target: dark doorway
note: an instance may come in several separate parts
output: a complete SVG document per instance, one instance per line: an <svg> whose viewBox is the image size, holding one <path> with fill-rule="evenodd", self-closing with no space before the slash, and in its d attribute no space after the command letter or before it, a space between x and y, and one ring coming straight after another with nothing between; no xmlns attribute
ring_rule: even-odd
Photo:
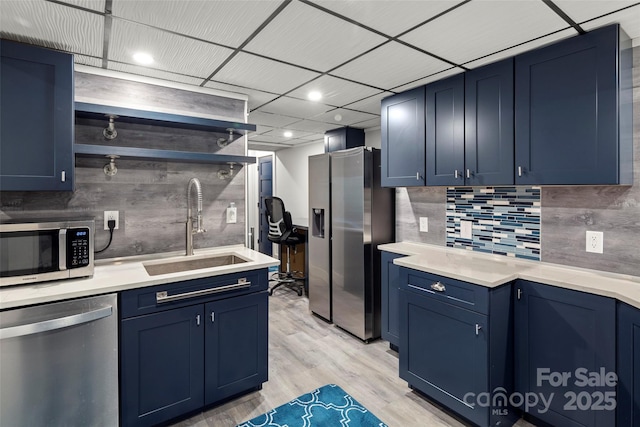
<svg viewBox="0 0 640 427"><path fill-rule="evenodd" d="M269 156L258 158L259 196L259 230L258 251L267 255L272 255L272 243L268 239L268 224L266 219L264 199L273 195L272 182L272 157Z"/></svg>

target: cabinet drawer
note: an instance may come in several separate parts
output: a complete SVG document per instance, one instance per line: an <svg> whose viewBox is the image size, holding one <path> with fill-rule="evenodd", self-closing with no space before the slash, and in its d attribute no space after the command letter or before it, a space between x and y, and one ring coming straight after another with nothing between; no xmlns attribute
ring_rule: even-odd
<svg viewBox="0 0 640 427"><path fill-rule="evenodd" d="M217 300L260 291L268 289L268 273L267 269L254 270L224 275L172 283L125 291L120 294L120 308L121 318L125 318L153 313L171 308L176 308L198 303Z"/></svg>
<svg viewBox="0 0 640 427"><path fill-rule="evenodd" d="M483 314L488 314L489 308L489 289L483 286L457 280L441 276L405 268L401 268L401 276L400 289L446 302L452 305L465 308Z"/></svg>

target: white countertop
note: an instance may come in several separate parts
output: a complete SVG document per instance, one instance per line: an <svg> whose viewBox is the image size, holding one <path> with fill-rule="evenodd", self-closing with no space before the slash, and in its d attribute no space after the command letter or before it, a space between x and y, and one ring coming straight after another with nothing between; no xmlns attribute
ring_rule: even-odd
<svg viewBox="0 0 640 427"><path fill-rule="evenodd" d="M498 255L487 254L454 248L409 242L378 245L380 250L407 256L394 260L394 264L422 271L440 275L488 287L496 287L516 279L522 279L550 285L614 298L640 309L640 277L579 268L543 262L525 260Z"/></svg>
<svg viewBox="0 0 640 427"><path fill-rule="evenodd" d="M187 260L183 253L175 253L139 256L96 261L93 277L45 282L29 285L22 285L10 286L0 288L0 309L4 309L81 297L103 294L167 283L220 275L264 268L280 265L279 260L247 248L242 245L236 245L196 250L188 259L194 259L214 255L236 255L249 261L248 262L195 270L151 276L145 270L143 263L155 263L159 260L166 261L180 261Z"/></svg>

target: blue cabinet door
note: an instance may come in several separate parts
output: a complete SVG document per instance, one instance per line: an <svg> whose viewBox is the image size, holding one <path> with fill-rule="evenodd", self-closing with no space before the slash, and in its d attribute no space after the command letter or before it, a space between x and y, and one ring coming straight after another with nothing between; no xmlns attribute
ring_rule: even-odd
<svg viewBox="0 0 640 427"><path fill-rule="evenodd" d="M528 413L534 417L555 426L615 426L615 410L606 399L615 396L615 387L584 384L583 377L616 372L615 348L616 342L616 302L611 298L520 280L516 284L514 318L515 322L516 390L521 393L534 393L550 401L549 405L540 403L529 408Z"/></svg>
<svg viewBox="0 0 640 427"><path fill-rule="evenodd" d="M382 167L381 186L386 187L396 187L421 186L425 185L425 87L420 87L383 99L381 105L381 145Z"/></svg>
<svg viewBox="0 0 640 427"><path fill-rule="evenodd" d="M205 370L204 374L205 388L205 404L207 405L260 386L268 379L268 296L267 291L213 302L205 305L207 327L205 337Z"/></svg>
<svg viewBox="0 0 640 427"><path fill-rule="evenodd" d="M617 409L618 414L617 421L617 427L635 427L640 425L640 309L628 305L624 303L618 303L618 382Z"/></svg>
<svg viewBox="0 0 640 427"><path fill-rule="evenodd" d="M204 326L203 305L201 304L128 319L121 321L120 368L120 390L121 426L150 426L166 421L202 407L204 402L203 384Z"/></svg>
<svg viewBox="0 0 640 427"><path fill-rule="evenodd" d="M465 167L464 162L465 139L464 130L464 89L464 75L461 74L427 85L426 89L426 185L464 185L465 181L464 174Z"/></svg>
<svg viewBox="0 0 640 427"><path fill-rule="evenodd" d="M631 183L631 112L632 101L622 99L631 95L630 61L627 57L631 54L630 44L626 49L624 35L616 25L596 30L549 46L519 55L515 58L516 184L610 184Z"/></svg>
<svg viewBox="0 0 640 427"><path fill-rule="evenodd" d="M73 190L74 165L73 148L73 55L28 45L2 40L0 47L1 64L0 79L1 118L0 129L0 191L16 191Z"/></svg>
<svg viewBox="0 0 640 427"><path fill-rule="evenodd" d="M489 380L488 371L488 348L487 341L488 329L487 316L431 298L403 288L400 292L403 326L401 330L400 349L400 377L416 388L455 412L481 426L487 425L489 414L489 407L482 407L476 404L474 398L468 398L468 392L476 396L487 391Z"/></svg>
<svg viewBox="0 0 640 427"><path fill-rule="evenodd" d="M480 185L485 186L514 184L514 117L513 108L514 100L513 81L514 77L513 58L509 59L465 72L465 147L464 151L465 185Z"/></svg>
<svg viewBox="0 0 640 427"><path fill-rule="evenodd" d="M393 260L404 256L396 254L382 251L381 254L381 305L382 309L381 314L381 332L382 338L394 346L399 348L400 334L400 307L399 294L400 266L393 264Z"/></svg>

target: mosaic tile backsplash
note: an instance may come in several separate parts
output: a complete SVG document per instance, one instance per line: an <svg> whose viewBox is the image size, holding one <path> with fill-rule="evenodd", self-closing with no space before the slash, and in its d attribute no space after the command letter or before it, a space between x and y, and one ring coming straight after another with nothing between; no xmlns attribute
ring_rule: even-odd
<svg viewBox="0 0 640 427"><path fill-rule="evenodd" d="M448 187L447 192L446 235L446 246L534 260L540 260L541 243L540 239L541 187ZM462 225L469 225L469 221L471 226L471 239L463 238L461 234Z"/></svg>

